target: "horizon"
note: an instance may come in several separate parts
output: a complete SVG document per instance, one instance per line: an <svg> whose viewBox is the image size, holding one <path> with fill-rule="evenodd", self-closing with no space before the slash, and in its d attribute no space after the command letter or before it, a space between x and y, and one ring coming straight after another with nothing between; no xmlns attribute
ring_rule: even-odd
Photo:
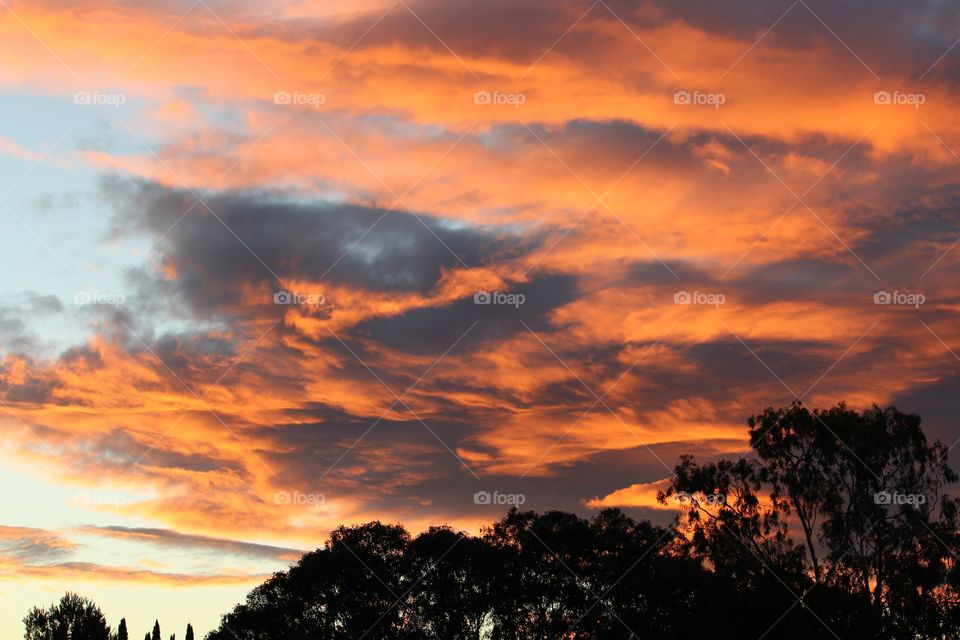
<svg viewBox="0 0 960 640"><path fill-rule="evenodd" d="M0 525L0 637L23 637L23 615L71 590L98 602L114 629L122 616L135 639L158 618L166 636L192 624L200 639L258 583L324 543L335 527L374 521L401 524L414 534L441 523L474 534L511 508L568 511L588 519L607 506L665 526L683 509L657 501L682 453L704 461L749 456L747 419L771 407L891 406L922 417L926 436L951 448L959 442L960 292L954 275L960 263L960 117L960 7L938 2L779 3L603 0L523 3L417 0L284 0L268 6L243 0L43 0L0 2L0 249L5 275L0 291L0 475L6 506Z"/></svg>

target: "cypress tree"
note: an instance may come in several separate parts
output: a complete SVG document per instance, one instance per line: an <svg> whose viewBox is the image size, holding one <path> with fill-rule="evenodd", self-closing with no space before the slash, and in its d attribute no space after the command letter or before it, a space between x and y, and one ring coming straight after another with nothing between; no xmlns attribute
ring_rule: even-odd
<svg viewBox="0 0 960 640"><path fill-rule="evenodd" d="M194 634L192 626L189 622L187 625L186 631L185 640L194 640Z"/></svg>
<svg viewBox="0 0 960 640"><path fill-rule="evenodd" d="M128 640L128 635L126 623L124 618L122 618L119 624L117 631L116 640Z"/></svg>
<svg viewBox="0 0 960 640"><path fill-rule="evenodd" d="M161 640L161 635L160 628L158 620L155 620L155 624L153 630L151 640Z"/></svg>

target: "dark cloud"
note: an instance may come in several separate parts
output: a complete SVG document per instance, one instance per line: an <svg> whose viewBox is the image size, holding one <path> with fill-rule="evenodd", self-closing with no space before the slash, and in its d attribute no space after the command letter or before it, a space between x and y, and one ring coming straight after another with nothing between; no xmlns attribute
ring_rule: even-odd
<svg viewBox="0 0 960 640"><path fill-rule="evenodd" d="M856 301L871 302L873 293L878 288L876 279L858 263L843 255L834 260L799 258L766 262L761 265L748 265L733 271L728 279L716 279L708 284L725 293L727 298L739 304L768 304L776 302L806 302L818 305L831 302L841 306L847 306ZM762 247L759 252L766 251Z"/></svg>
<svg viewBox="0 0 960 640"><path fill-rule="evenodd" d="M188 551L217 552L275 560L295 560L302 554L302 550L241 541L181 533L167 529L149 528L131 528L119 526L81 527L80 532L109 537L138 541L165 547L171 547Z"/></svg>
<svg viewBox="0 0 960 640"><path fill-rule="evenodd" d="M491 149L507 153L520 146L531 146L539 149L541 144L545 144L599 196L619 177L626 178L630 170L640 167L673 174L698 169L702 163L693 153L692 148L710 138L705 134L692 136L681 142L675 142L664 136L665 132L621 119L601 121L575 118L557 127L548 127L534 123L530 125L501 124L494 127L488 141ZM595 176L599 170L603 182L595 182ZM550 152L546 152L552 163L556 161Z"/></svg>
<svg viewBox="0 0 960 640"><path fill-rule="evenodd" d="M257 431L272 447L257 452L274 467L278 486L297 488L306 493L317 491L334 497L339 492L385 493L392 494L399 485L419 485L428 477L445 478L470 477L469 473L452 453L477 426L463 416L460 422L432 415L415 415L399 402L389 417L372 416L366 417L351 416L333 408L315 406L309 413L313 421L267 427ZM305 412L298 412L298 420L305 420ZM397 394L401 396L406 389L397 389ZM371 385L379 384L371 379Z"/></svg>
<svg viewBox="0 0 960 640"><path fill-rule="evenodd" d="M409 3L414 14L399 4L385 15L382 9L331 24L313 26L306 29L315 39L343 46L374 47L398 43L447 55L447 46L462 57L503 57L519 64L534 64L542 55L555 56L596 69L594 62L611 44L609 38L590 32L590 23L603 22L623 31L625 42L634 43L633 33L679 22L710 33L743 41L745 49L762 38L759 48L769 46L791 49L827 47L837 64L869 77L870 73L857 58L881 77L897 74L920 77L957 39L951 26L960 21L960 8L954 3L929 0L908 3L901 0L848 0L841 2L810 0L805 3L740 0L720 4L703 0L664 1L649 3L636 0L611 0L596 4L589 0L536 0L522 3L500 0L479 3L468 0L422 0ZM939 63L933 75L959 79L960 63L949 57ZM305 28L290 27L286 37L302 39ZM637 56L650 56L645 47L636 41Z"/></svg>
<svg viewBox="0 0 960 640"><path fill-rule="evenodd" d="M939 376L937 380L909 388L899 393L889 403L904 412L920 414L923 419L923 428L929 440L939 439L953 449L949 459L954 469L960 469L960 465L957 461L960 455L956 447L960 433L957 428L957 416L960 412L960 394L956 393L960 385L960 362L944 348L941 361L946 365L947 371Z"/></svg>
<svg viewBox="0 0 960 640"><path fill-rule="evenodd" d="M416 16L400 4L384 16L382 10L318 28L314 33L316 38L346 47L356 44L360 48L380 46L400 41L407 45L447 53L444 42L462 56L495 56L532 63L552 45L589 6L579 0L537 1L519 3L508 0L495 0L480 3L462 1L424 0L409 4ZM379 19L379 23L371 30L371 25ZM602 10L597 8L594 13L600 14Z"/></svg>
<svg viewBox="0 0 960 640"><path fill-rule="evenodd" d="M90 460L94 467L89 470L93 473L103 466L108 466L122 473L129 471L132 465L161 469L194 472L231 472L243 477L247 472L239 461L218 457L209 453L202 453L190 451L178 451L173 448L181 442L175 435L176 423L171 423L170 433L161 435L161 437L141 440L128 430L114 429L107 434L98 438L94 442L80 443L80 447L88 446L98 452L98 460ZM207 419L208 415L212 424L220 425L215 418L206 411L200 403L195 410L197 416Z"/></svg>
<svg viewBox="0 0 960 640"><path fill-rule="evenodd" d="M59 299L51 295L41 295L31 291L27 291L10 297L0 305L0 353L21 354L38 353L42 348L41 340L33 329L37 321L43 318L63 312L64 308Z"/></svg>
<svg viewBox="0 0 960 640"><path fill-rule="evenodd" d="M212 212L199 204L185 216L195 201L188 193L168 190L153 184L122 184L111 180L104 188L117 207L119 224L154 237L162 235L158 247L163 262L176 270L176 277L167 281L133 274L136 279L155 288L156 295L176 295L196 311L209 312L232 305L243 286L263 288L265 303L271 302L272 292L278 289L277 278L320 279L373 291L396 292L427 292L438 282L444 270L478 266L514 254L531 243L495 229L470 228L433 216L334 203L303 204L279 201L263 195L248 194L218 195L205 200Z"/></svg>
<svg viewBox="0 0 960 640"><path fill-rule="evenodd" d="M858 65L854 53L882 77L886 73L906 71L918 76L957 39L954 30L946 27L960 21L960 8L954 3L929 0L906 2L899 0L845 0L841 2L822 0L763 2L740 0L720 4L702 0L680 0L656 3L664 20L678 19L709 32L741 39L751 43L764 36L764 40L782 47L804 48L821 41L833 50L837 63L846 66ZM629 19L636 0L610 0L610 6Z"/></svg>
<svg viewBox="0 0 960 640"><path fill-rule="evenodd" d="M544 331L550 328L548 316L551 311L572 301L576 297L575 280L566 274L542 277L501 291L481 292L443 307L415 309L398 316L368 320L356 326L356 334L398 350L417 353L442 353L460 339L458 351L470 350L486 342L494 343L513 334L527 330Z"/></svg>
<svg viewBox="0 0 960 640"><path fill-rule="evenodd" d="M18 317L13 317L9 310L4 310L0 309L0 335L9 336L16 333L18 334L23 332L25 326L22 320Z"/></svg>
<svg viewBox="0 0 960 640"><path fill-rule="evenodd" d="M39 314L49 314L61 312L65 309L57 297L50 295L42 295L31 293L25 295L31 312Z"/></svg>
<svg viewBox="0 0 960 640"><path fill-rule="evenodd" d="M44 529L34 528L4 526L0 525L0 556L6 556L14 559L18 562L26 564L46 564L52 562L61 561L72 555L75 549L75 545L56 532Z"/></svg>
<svg viewBox="0 0 960 640"><path fill-rule="evenodd" d="M161 361L165 368L177 376L184 383L205 378L208 372L228 369L235 354L235 343L224 336L212 335L197 331L164 334L151 343L151 353ZM204 361L206 371L197 371L196 365ZM132 350L139 350L142 345L132 344Z"/></svg>

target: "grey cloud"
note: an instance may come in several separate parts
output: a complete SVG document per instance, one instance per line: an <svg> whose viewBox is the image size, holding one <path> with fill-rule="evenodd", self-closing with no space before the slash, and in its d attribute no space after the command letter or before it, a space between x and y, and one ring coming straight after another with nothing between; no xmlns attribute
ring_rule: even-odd
<svg viewBox="0 0 960 640"><path fill-rule="evenodd" d="M22 563L29 564L45 564L50 562L61 561L71 556L76 546L58 533L50 530L35 528L4 526L0 524L0 555L7 555Z"/></svg>
<svg viewBox="0 0 960 640"><path fill-rule="evenodd" d="M277 560L295 560L301 555L302 550L220 538L180 533L169 529L149 528L132 528L120 526L88 526L80 528L80 532L109 537L134 540L156 545L187 550L222 552L231 554Z"/></svg>
<svg viewBox="0 0 960 640"><path fill-rule="evenodd" d="M352 204L283 202L264 195L242 194L213 196L205 199L216 216L200 205L177 222L194 201L188 194L145 183L132 185L109 181L104 187L118 209L118 224L152 236L164 235L158 246L162 259L178 271L172 283L132 274L159 294L178 295L194 310L208 313L231 306L241 284L263 287L266 303L278 285L274 276L319 279L375 291L427 291L437 283L443 270L482 265L491 260L515 254L530 242L496 229L467 228L434 216L373 209Z"/></svg>
<svg viewBox="0 0 960 640"><path fill-rule="evenodd" d="M493 342L526 330L525 324L533 331L549 330L548 313L576 298L575 279L565 275L546 276L497 292L484 292L480 294L523 296L523 303L505 303L477 304L472 296L443 307L416 309L395 317L370 319L357 326L355 334L399 350L421 353L442 353L464 336L458 345L458 351L470 350L486 342Z"/></svg>
<svg viewBox="0 0 960 640"><path fill-rule="evenodd" d="M503 0L479 3L467 0L422 0L409 4L416 15L397 6L383 17L381 10L329 25L313 25L306 30L316 40L333 42L342 46L375 47L399 42L447 55L447 46L463 58L500 56L521 64L532 64L544 53L590 66L609 43L585 29L591 22L606 21L623 30L623 37L632 41L629 29L636 32L680 21L707 32L741 40L748 45L763 37L763 45L794 49L816 46L829 46L838 63L860 70L866 78L871 76L854 54L882 78L902 74L918 77L957 39L952 26L960 20L960 7L953 3L930 0L909 3L902 0L855 0L844 2L810 1L801 3L741 0L720 4L703 0L677 0L643 3L633 0L613 0L595 5L588 0L512 2ZM933 74L960 80L960 63L948 57L940 62ZM302 39L305 29L288 27L287 38ZM637 56L651 56L638 41ZM569 29L580 19L579 28ZM734 65L736 54L728 62Z"/></svg>

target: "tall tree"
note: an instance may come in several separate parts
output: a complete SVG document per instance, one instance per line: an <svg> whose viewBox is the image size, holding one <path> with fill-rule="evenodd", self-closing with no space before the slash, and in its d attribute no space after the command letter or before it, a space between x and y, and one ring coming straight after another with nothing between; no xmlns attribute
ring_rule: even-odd
<svg viewBox="0 0 960 640"><path fill-rule="evenodd" d="M97 605L90 600L69 591L59 601L47 609L33 608L24 619L25 629L25 640L110 640L111 631L102 612Z"/></svg>
<svg viewBox="0 0 960 640"><path fill-rule="evenodd" d="M759 468L760 479L771 487L770 496L775 512L795 515L801 527L810 565L816 582L822 579L821 563L818 557L816 534L818 519L822 516L830 490L827 465L829 461L823 453L833 447L833 437L821 424L816 413L810 411L798 401L786 408L776 410L770 409L748 420L750 443L763 463Z"/></svg>
<svg viewBox="0 0 960 640"><path fill-rule="evenodd" d="M890 637L906 637L918 633L936 634L944 622L941 597L957 598L958 592L948 584L948 574L955 563L953 553L943 542L956 534L959 499L943 495L945 486L957 482L957 474L946 464L947 448L940 442L929 443L920 428L920 416L903 414L894 408L874 408L858 414L840 405L830 410L816 413L819 421L834 434L836 444L827 450L828 484L837 488L827 493L824 509L823 539L828 547L833 580L857 595L870 609L869 630Z"/></svg>
<svg viewBox="0 0 960 640"><path fill-rule="evenodd" d="M375 522L353 527L338 527L324 547L306 554L288 572L276 574L249 594L245 602L223 617L221 628L208 635L208 640L226 640L234 638L232 629L242 629L249 638L263 639L282 638L346 638L373 637L392 638L402 626L402 595L410 587L406 551L411 538L402 526Z"/></svg>
<svg viewBox="0 0 960 640"><path fill-rule="evenodd" d="M484 532L484 540L500 554L503 569L500 573L494 603L497 620L507 637L563 637L583 611L589 606L589 594L578 576L583 572L590 554L590 530L587 521L568 513L553 511L541 515L533 512L512 510L505 518Z"/></svg>
<svg viewBox="0 0 960 640"><path fill-rule="evenodd" d="M413 583L405 603L403 620L405 628L414 636L418 633L427 638L447 638L451 640L473 640L482 637L484 624L489 622L492 611L491 600L493 583L492 576L501 558L481 540L445 526L430 528L411 541L406 551L408 568Z"/></svg>
<svg viewBox="0 0 960 640"><path fill-rule="evenodd" d="M920 417L874 406L858 414L841 403L827 410L811 410L797 402L787 408L766 410L748 421L750 440L756 459L698 464L689 456L683 458L669 490L660 496L690 496L687 523L692 528L692 539L721 573L725 566L739 573L741 589L750 586L742 582L770 572L799 594L817 586L815 597L829 609L820 615L834 626L847 625L853 638L895 638L940 637L955 620L960 599L955 576L957 564L946 541L956 537L958 500L943 495L944 488L958 479L946 462L947 449L939 441L930 445L920 428ZM749 557L736 554L738 544L723 546L725 537L735 541L757 559L750 571ZM789 521L799 522L802 542L796 546L788 532ZM709 504L701 497L716 492L727 496L725 504Z"/></svg>
<svg viewBox="0 0 960 640"><path fill-rule="evenodd" d="M122 618L119 624L117 631L116 640L128 640L128 633L125 618Z"/></svg>
<svg viewBox="0 0 960 640"><path fill-rule="evenodd" d="M194 640L194 632L191 624L189 622L187 625L185 636L185 640Z"/></svg>
<svg viewBox="0 0 960 640"><path fill-rule="evenodd" d="M155 624L152 631L151 640L161 640L161 633L160 626L158 620L155 620Z"/></svg>

